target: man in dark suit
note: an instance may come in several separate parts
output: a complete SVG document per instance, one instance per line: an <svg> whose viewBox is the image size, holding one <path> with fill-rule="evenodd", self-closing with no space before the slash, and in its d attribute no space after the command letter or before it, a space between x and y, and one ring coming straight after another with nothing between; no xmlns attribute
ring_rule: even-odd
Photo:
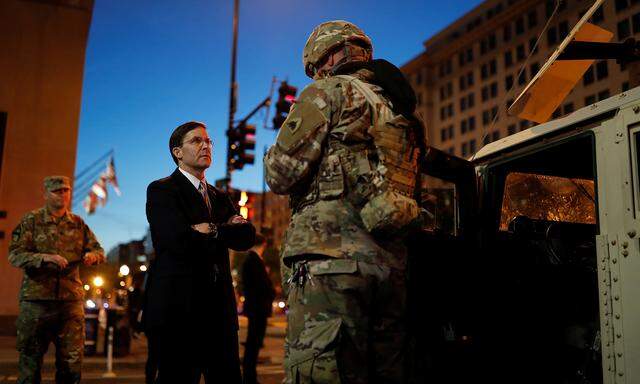
<svg viewBox="0 0 640 384"><path fill-rule="evenodd" d="M272 313L272 304L275 294L272 282L268 275L263 259L266 243L265 237L258 233L253 247L248 253L242 265L242 278L243 292L245 299L243 307L243 313L248 319L248 328L243 363L244 384L257 384L256 368L259 351L263 343L267 324L267 319Z"/></svg>
<svg viewBox="0 0 640 384"><path fill-rule="evenodd" d="M178 169L166 178L152 182L148 187L146 211L156 255L145 307L145 327L158 361L158 384L181 384L198 383L202 374L207 383L241 383L237 337L238 324L235 299L230 273L228 249L246 250L254 244L255 228L238 214L233 203L225 193L206 183L205 171L211 164L212 144L204 124L199 122L188 122L176 128L170 137L169 148Z"/></svg>

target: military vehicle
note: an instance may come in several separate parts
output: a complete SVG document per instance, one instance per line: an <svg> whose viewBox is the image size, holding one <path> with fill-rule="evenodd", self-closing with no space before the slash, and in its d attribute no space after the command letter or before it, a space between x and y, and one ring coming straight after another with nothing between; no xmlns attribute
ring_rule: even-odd
<svg viewBox="0 0 640 384"><path fill-rule="evenodd" d="M635 88L576 111L565 117L539 125L486 145L468 161L432 148L428 150L423 169L423 205L430 213L430 219L422 232L411 240L410 281L411 334L416 335L412 345L417 382L450 383L640 383L640 88Z"/></svg>

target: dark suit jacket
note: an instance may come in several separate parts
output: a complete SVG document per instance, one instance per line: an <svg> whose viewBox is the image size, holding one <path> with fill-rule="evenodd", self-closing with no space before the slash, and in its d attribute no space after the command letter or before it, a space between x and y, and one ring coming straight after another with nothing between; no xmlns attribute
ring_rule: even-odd
<svg viewBox="0 0 640 384"><path fill-rule="evenodd" d="M242 276L243 293L245 298L243 309L243 314L249 317L267 317L271 315L272 309L272 304L275 294L272 282L267 273L263 260L254 252L250 251L247 255L243 263L241 276Z"/></svg>
<svg viewBox="0 0 640 384"><path fill-rule="evenodd" d="M177 169L171 176L153 182L148 186L146 211L156 256L150 277L153 283L149 284L145 305L145 327L150 330L165 327L183 329L194 326L201 332L227 332L238 329L236 303L230 272L228 249L245 250L253 245L256 230L249 222L241 224L227 224L228 220L237 213L234 205L226 194L210 185L208 189L213 213L211 219L202 197L186 177ZM192 230L191 225L211 221L218 225L218 238Z"/></svg>

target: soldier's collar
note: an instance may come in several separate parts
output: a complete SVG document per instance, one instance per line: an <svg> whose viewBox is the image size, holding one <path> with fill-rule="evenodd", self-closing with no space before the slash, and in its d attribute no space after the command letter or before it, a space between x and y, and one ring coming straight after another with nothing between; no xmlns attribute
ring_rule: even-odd
<svg viewBox="0 0 640 384"><path fill-rule="evenodd" d="M54 222L58 221L53 214L49 211L48 207L45 206L43 211L44 221L47 222ZM63 215L58 219L60 220L64 220L71 221L71 215L68 209L67 209Z"/></svg>

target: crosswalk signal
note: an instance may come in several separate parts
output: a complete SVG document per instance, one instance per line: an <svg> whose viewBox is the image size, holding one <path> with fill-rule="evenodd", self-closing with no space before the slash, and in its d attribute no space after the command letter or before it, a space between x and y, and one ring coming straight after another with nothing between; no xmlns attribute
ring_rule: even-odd
<svg viewBox="0 0 640 384"><path fill-rule="evenodd" d="M279 129L285 121L291 107L295 101L296 94L297 92L297 88L288 84L287 81L283 81L280 86L278 90L279 95L278 100L275 105L276 109L275 117L273 119L273 129Z"/></svg>

